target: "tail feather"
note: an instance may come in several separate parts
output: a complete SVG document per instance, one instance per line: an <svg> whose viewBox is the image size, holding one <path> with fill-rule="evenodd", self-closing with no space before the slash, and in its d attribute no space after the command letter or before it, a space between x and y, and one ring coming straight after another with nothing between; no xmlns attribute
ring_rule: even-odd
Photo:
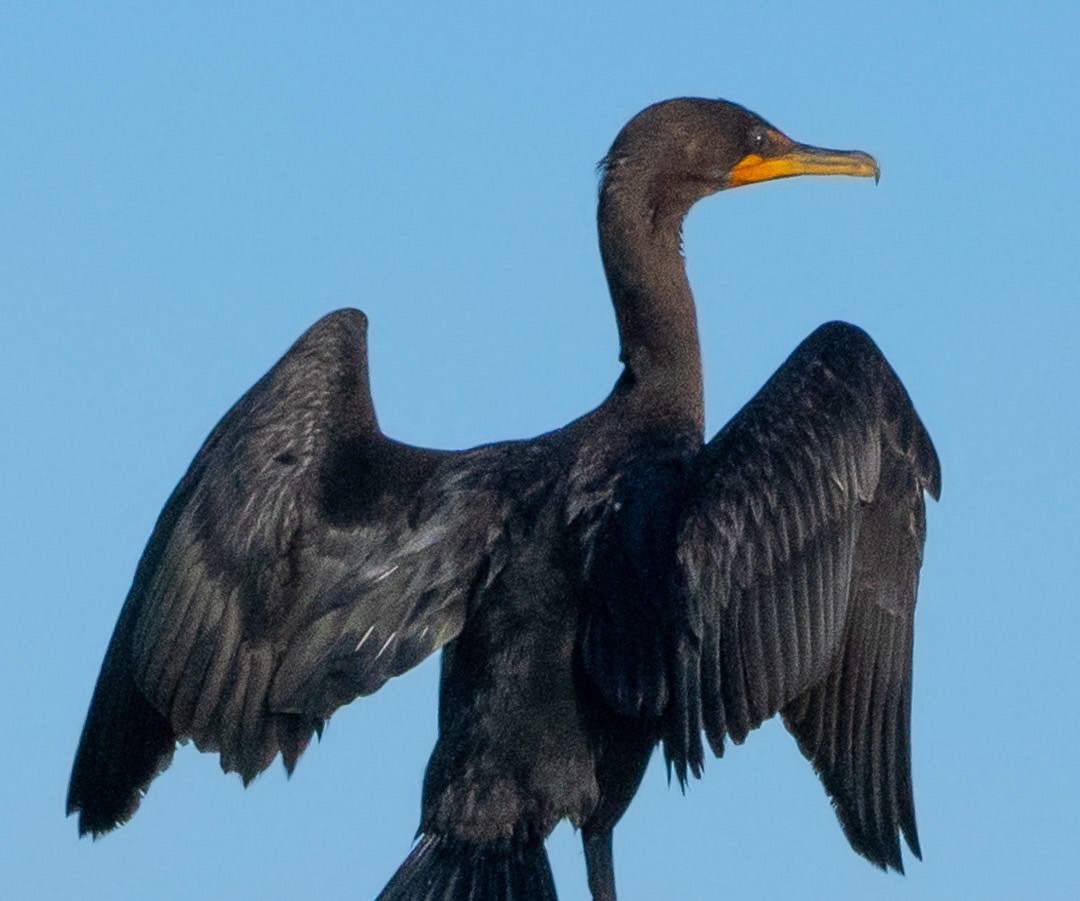
<svg viewBox="0 0 1080 901"><path fill-rule="evenodd" d="M508 839L491 843L475 844L436 835L425 835L416 846L378 897L377 901L557 901L554 883L543 842L538 841L516 841Z"/></svg>

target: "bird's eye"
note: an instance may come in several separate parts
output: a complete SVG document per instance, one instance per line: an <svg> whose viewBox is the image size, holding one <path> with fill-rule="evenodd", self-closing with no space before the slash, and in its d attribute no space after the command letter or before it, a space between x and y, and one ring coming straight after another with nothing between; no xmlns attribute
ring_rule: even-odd
<svg viewBox="0 0 1080 901"><path fill-rule="evenodd" d="M767 130L761 127L757 127L751 133L751 146L754 152L759 152L765 149L769 141Z"/></svg>

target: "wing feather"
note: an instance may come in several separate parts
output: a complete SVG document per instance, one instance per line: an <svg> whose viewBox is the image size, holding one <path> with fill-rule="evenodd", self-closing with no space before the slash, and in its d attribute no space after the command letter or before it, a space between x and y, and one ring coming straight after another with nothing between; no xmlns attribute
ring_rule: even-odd
<svg viewBox="0 0 1080 901"><path fill-rule="evenodd" d="M901 384L870 338L853 326L833 322L811 334L749 404L697 455L679 528L678 552L689 609L700 610L703 727L711 747L720 754L726 735L737 742L777 711L822 779L851 844L878 866L902 869L899 833L918 855L910 772L910 702L914 607L925 532L924 493L940 494L940 471L934 449Z"/></svg>
<svg viewBox="0 0 1080 901"><path fill-rule="evenodd" d="M518 463L536 464L512 443L456 453L419 450L393 442L379 433L370 399L366 363L366 317L348 309L321 319L231 410L214 429L164 508L141 560L103 664L74 765L68 800L68 812L80 811L80 831L105 832L132 815L152 778L168 763L177 740L192 739L200 749L219 751L222 767L250 780L281 752L288 770L333 710L413 666L460 632L471 595L497 574L513 493L504 482Z"/></svg>

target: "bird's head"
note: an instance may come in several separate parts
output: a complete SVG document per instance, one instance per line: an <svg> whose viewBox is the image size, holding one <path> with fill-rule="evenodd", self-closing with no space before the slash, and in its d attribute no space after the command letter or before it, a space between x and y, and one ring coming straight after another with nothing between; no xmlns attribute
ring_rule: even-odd
<svg viewBox="0 0 1080 901"><path fill-rule="evenodd" d="M797 143L753 112L729 101L692 98L681 98L657 103L640 112L623 128L603 162L603 191L633 185L655 211L683 215L696 200L721 190L774 179L805 175L880 176L875 158L862 152L830 150Z"/></svg>

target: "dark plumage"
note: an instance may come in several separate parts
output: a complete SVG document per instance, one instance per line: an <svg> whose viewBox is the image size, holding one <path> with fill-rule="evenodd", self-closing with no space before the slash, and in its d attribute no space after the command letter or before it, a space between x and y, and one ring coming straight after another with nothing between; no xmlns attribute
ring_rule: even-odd
<svg viewBox="0 0 1080 901"><path fill-rule="evenodd" d="M364 314L346 309L318 321L217 425L166 505L142 557L103 664L73 769L67 806L83 831L100 835L128 819L181 738L220 753L222 766L250 781L280 752L289 771L333 711L444 648L438 739L425 778L420 842L382 894L385 899L555 898L542 841L563 817L582 828L592 896L614 899L611 832L627 808L658 742L680 781L702 770L705 739L716 755L777 712L820 775L853 848L879 867L902 869L899 833L918 856L909 751L913 617L925 529L923 493L939 495L940 475L935 451L898 378L868 336L844 322L819 327L713 441L703 443L703 393L695 311L680 251L680 223L694 201L725 188L798 174L878 175L872 157L799 146L743 107L721 101L682 99L650 106L624 127L604 162L599 208L600 246L618 321L624 371L603 405L555 433L458 452L430 451L399 444L380 433L369 393Z"/></svg>

